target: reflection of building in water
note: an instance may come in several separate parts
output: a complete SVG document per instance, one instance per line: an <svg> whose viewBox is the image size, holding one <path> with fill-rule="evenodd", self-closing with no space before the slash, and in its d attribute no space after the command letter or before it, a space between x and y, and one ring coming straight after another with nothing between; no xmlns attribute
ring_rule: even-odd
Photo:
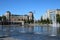
<svg viewBox="0 0 60 40"><path fill-rule="evenodd" d="M33 13L31 12L29 12L29 15L19 15L11 14L10 10L9 12L8 10L5 15L8 21L13 21L11 22L15 21L18 22L16 21L21 21L28 20L26 21L30 20L33 20Z"/></svg>

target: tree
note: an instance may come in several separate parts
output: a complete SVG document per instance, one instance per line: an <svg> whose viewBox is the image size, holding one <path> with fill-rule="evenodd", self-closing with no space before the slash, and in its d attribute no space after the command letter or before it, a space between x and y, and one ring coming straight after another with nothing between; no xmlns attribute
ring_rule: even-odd
<svg viewBox="0 0 60 40"><path fill-rule="evenodd" d="M0 20L1 22L2 18L0 15Z"/></svg>
<svg viewBox="0 0 60 40"><path fill-rule="evenodd" d="M47 24L51 23L51 19L50 21L49 18L43 20L41 16L41 21L39 22L43 24Z"/></svg>
<svg viewBox="0 0 60 40"><path fill-rule="evenodd" d="M56 14L56 20L59 24L60 22L60 15L58 14Z"/></svg>
<svg viewBox="0 0 60 40"><path fill-rule="evenodd" d="M41 21L43 21L42 17L41 16Z"/></svg>
<svg viewBox="0 0 60 40"><path fill-rule="evenodd" d="M40 22L43 23L43 21L42 16Z"/></svg>
<svg viewBox="0 0 60 40"><path fill-rule="evenodd" d="M6 17L4 16L2 16L2 21L6 21Z"/></svg>
<svg viewBox="0 0 60 40"><path fill-rule="evenodd" d="M47 23L49 23L49 19L47 18L46 22L47 20Z"/></svg>

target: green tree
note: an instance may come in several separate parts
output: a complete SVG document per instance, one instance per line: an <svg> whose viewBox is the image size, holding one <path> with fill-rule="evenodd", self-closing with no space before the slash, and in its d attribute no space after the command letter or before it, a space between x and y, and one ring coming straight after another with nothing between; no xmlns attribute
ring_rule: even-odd
<svg viewBox="0 0 60 40"><path fill-rule="evenodd" d="M59 24L60 22L60 15L58 14L56 14L56 20Z"/></svg>
<svg viewBox="0 0 60 40"><path fill-rule="evenodd" d="M42 16L40 22L43 23L43 21Z"/></svg>
<svg viewBox="0 0 60 40"><path fill-rule="evenodd" d="M41 16L41 21L43 21L42 17Z"/></svg>
<svg viewBox="0 0 60 40"><path fill-rule="evenodd" d="M0 20L1 22L2 18L0 15Z"/></svg>
<svg viewBox="0 0 60 40"><path fill-rule="evenodd" d="M50 21L47 17L47 23L50 23Z"/></svg>
<svg viewBox="0 0 60 40"><path fill-rule="evenodd" d="M5 21L6 21L6 17L4 16L2 16L2 20Z"/></svg>
<svg viewBox="0 0 60 40"><path fill-rule="evenodd" d="M49 18L43 20L41 16L41 20L40 23L44 24L48 24L52 22L50 21Z"/></svg>

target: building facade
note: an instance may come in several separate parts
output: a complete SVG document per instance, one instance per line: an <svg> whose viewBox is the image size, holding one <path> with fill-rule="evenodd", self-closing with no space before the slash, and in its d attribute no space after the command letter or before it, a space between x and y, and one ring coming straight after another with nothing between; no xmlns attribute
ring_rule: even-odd
<svg viewBox="0 0 60 40"><path fill-rule="evenodd" d="M7 20L13 22L14 21L18 22L19 21L25 21L34 20L33 17L33 13L31 12L29 12L29 15L19 15L11 14L10 10L9 12L8 10L5 14Z"/></svg>
<svg viewBox="0 0 60 40"><path fill-rule="evenodd" d="M47 13L45 13L42 17L43 20L47 19Z"/></svg>
<svg viewBox="0 0 60 40"><path fill-rule="evenodd" d="M56 16L56 14L59 14L60 16L60 9L57 9L53 10L47 10L47 18L52 19L52 16Z"/></svg>

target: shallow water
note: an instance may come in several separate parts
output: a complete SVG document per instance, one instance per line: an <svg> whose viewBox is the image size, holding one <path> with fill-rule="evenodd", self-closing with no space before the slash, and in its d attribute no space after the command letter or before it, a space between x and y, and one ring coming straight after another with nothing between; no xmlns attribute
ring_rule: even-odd
<svg viewBox="0 0 60 40"><path fill-rule="evenodd" d="M54 27L55 32L51 30L53 30L53 28L52 27L48 27L38 26L34 25L36 26L25 26L13 25L4 26L5 25L1 26L3 25L0 25L0 35L7 35L14 38L24 40L60 40L60 32L59 34L60 30L59 32L60 28L57 27L56 30ZM49 35L51 34L55 34L53 33L57 34L57 35L53 37Z"/></svg>

